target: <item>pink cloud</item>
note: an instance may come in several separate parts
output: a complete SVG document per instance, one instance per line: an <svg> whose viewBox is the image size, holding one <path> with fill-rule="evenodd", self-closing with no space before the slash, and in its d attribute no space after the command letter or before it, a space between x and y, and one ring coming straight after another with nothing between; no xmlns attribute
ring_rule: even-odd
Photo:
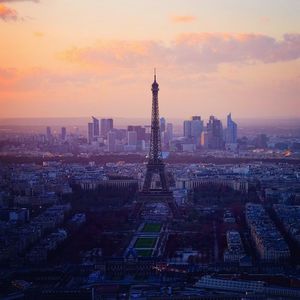
<svg viewBox="0 0 300 300"><path fill-rule="evenodd" d="M0 0L0 3L5 3L20 2L39 2L39 0Z"/></svg>
<svg viewBox="0 0 300 300"><path fill-rule="evenodd" d="M67 50L60 54L60 57L69 62L84 64L88 66L95 66L105 68L121 68L125 67L130 68L138 66L151 66L159 64L163 66L186 68L196 72L209 71L216 71L220 64L238 64L271 63L294 60L300 58L300 34L285 34L281 40L277 40L274 38L266 35L242 33L238 34L228 33L187 33L180 35L174 40L167 44L157 41L102 41L92 46L83 48L72 48Z"/></svg>
<svg viewBox="0 0 300 300"><path fill-rule="evenodd" d="M2 19L4 21L17 21L19 18L17 11L2 4L0 4L0 19Z"/></svg>
<svg viewBox="0 0 300 300"><path fill-rule="evenodd" d="M9 7L2 3L24 2L33 2L37 3L40 1L38 0L0 0L0 20L7 21L22 21L25 19L21 17L20 17L18 13L15 9Z"/></svg>
<svg viewBox="0 0 300 300"><path fill-rule="evenodd" d="M177 38L176 43L179 54L188 54L183 57L185 60L189 55L189 60L209 63L214 64L238 62L248 62L259 61L264 63L268 63L298 59L300 56L300 34L285 34L282 40L276 40L275 38L264 35L256 34L241 34L219 33L192 33L190 34L183 34Z"/></svg>

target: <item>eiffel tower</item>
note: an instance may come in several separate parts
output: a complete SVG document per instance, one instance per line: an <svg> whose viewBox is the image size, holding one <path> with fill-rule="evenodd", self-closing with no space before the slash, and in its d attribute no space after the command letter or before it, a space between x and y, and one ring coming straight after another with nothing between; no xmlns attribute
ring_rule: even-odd
<svg viewBox="0 0 300 300"><path fill-rule="evenodd" d="M161 149L161 137L159 117L159 110L158 99L159 85L156 80L156 72L154 69L154 81L151 88L152 94L152 108L151 129L150 148L148 161L146 170L146 174L144 184L139 198L145 203L150 202L166 202L173 207L173 193L169 189L168 181L167 180L165 170L165 165L163 161ZM160 188L154 187L153 189L152 182L155 175L158 175L160 183Z"/></svg>

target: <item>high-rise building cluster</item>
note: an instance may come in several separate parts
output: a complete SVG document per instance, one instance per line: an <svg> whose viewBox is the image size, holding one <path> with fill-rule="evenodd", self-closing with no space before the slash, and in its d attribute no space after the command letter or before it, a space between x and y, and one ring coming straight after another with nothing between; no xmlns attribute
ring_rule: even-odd
<svg viewBox="0 0 300 300"><path fill-rule="evenodd" d="M61 129L60 134L56 137L55 136L52 132L52 128L49 126L47 126L46 129L46 136L44 136L45 141L51 144L55 141L55 138L57 138L60 142L65 142L67 139L67 131L66 127L61 127Z"/></svg>
<svg viewBox="0 0 300 300"><path fill-rule="evenodd" d="M213 116L210 117L206 125L201 117L196 115L183 122L183 136L174 134L174 126L163 117L159 118L159 127L161 137L162 151L174 151L193 152L201 149L214 150L223 150L228 149L233 150L237 150L237 137L238 125L232 120L231 113L227 117L227 126L224 130L221 120ZM98 119L92 116L92 121L88 123L88 130L87 139L89 144L94 145L102 145L104 151L111 152L133 152L148 151L151 134L151 126L132 125L128 125L126 129L114 128L114 119Z"/></svg>
<svg viewBox="0 0 300 300"><path fill-rule="evenodd" d="M88 142L91 143L94 141L97 141L100 137L105 138L107 138L110 131L113 130L113 119L101 119L101 128L100 125L99 119L92 117L92 122L88 123Z"/></svg>
<svg viewBox="0 0 300 300"><path fill-rule="evenodd" d="M110 118L106 119L98 119L93 116L91 122L88 123L87 138L88 144L101 147L105 152L133 152L148 151L151 134L151 126L145 125L146 126L136 125L128 125L126 129L122 128L114 128L114 120ZM173 140L173 123L167 123L165 118L160 118L160 130L162 141L162 146L164 150L169 150L171 141Z"/></svg>
<svg viewBox="0 0 300 300"><path fill-rule="evenodd" d="M227 127L223 129L222 121L211 115L206 125L201 117L197 115L191 117L190 119L183 122L183 130L182 134L174 131L173 123L169 122L163 116L159 120L159 127L162 149L163 151L184 152L192 152L202 150L237 150L237 136L238 126L233 120L230 113L227 117ZM116 128L114 125L114 119L110 118L98 118L93 115L87 125L86 143L90 146L86 148L95 151L116 153L149 152L151 133L151 125L128 125L127 128ZM77 133L71 132L65 127L61 127L60 131L54 130L48 126L42 140L49 145L57 146L58 145L66 146L68 144L72 145L75 139L80 139L80 144L83 140L84 136L80 135L77 127ZM262 134L254 141L261 147L266 143Z"/></svg>
<svg viewBox="0 0 300 300"><path fill-rule="evenodd" d="M193 151L200 148L204 149L221 150L225 149L225 146L231 147L236 147L237 143L237 132L238 128L236 123L232 119L230 113L227 117L227 128L223 129L222 122L214 116L210 116L209 120L206 126L204 126L204 122L200 116L194 116L189 120L185 120L183 123L183 130L184 142L182 145L183 150L188 151Z"/></svg>
<svg viewBox="0 0 300 300"><path fill-rule="evenodd" d="M188 120L184 121L184 127L183 129L184 133L184 137L191 140L192 144L194 144L196 148L200 148L199 147L201 144L201 135L203 131L204 127L204 125L203 121L200 116L194 116L190 119L192 120Z"/></svg>

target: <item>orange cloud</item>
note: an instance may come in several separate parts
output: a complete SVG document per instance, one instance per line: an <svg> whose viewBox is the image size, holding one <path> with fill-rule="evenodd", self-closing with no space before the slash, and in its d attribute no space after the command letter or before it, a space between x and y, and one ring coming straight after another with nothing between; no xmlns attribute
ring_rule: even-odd
<svg viewBox="0 0 300 300"><path fill-rule="evenodd" d="M109 67L131 67L154 63L160 61L162 62L167 59L166 47L158 41L125 41L116 40L112 41L101 41L90 47L82 48L73 47L59 54L59 57L66 61L88 65L100 67L104 68Z"/></svg>
<svg viewBox="0 0 300 300"><path fill-rule="evenodd" d="M17 21L19 18L17 11L4 5L5 4L0 4L0 19L2 19L4 21Z"/></svg>
<svg viewBox="0 0 300 300"><path fill-rule="evenodd" d="M171 17L171 21L174 23L189 23L195 21L197 18L195 16L191 15L176 15Z"/></svg>

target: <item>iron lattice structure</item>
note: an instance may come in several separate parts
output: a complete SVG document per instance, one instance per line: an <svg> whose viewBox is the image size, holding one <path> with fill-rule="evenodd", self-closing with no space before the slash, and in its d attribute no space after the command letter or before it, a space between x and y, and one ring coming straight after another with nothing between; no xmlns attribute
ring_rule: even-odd
<svg viewBox="0 0 300 300"><path fill-rule="evenodd" d="M169 192L168 184L166 178L165 170L165 166L162 158L161 145L161 134L160 130L159 109L158 98L159 86L156 80L156 73L154 73L154 81L152 85L152 107L151 130L150 147L148 164L147 165L146 175L143 188L143 192L148 193L151 191L151 183L154 175L157 174L159 175L161 186L162 192Z"/></svg>

